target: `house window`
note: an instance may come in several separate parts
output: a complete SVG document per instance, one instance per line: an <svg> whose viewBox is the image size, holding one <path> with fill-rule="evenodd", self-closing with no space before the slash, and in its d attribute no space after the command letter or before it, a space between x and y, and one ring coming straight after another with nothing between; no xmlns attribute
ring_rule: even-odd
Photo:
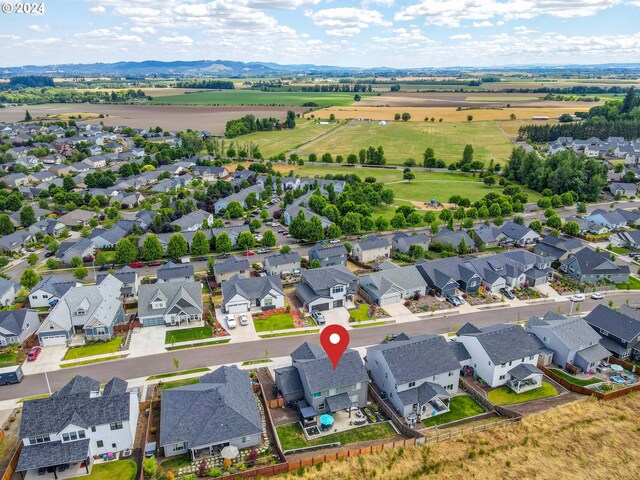
<svg viewBox="0 0 640 480"><path fill-rule="evenodd" d="M432 378L433 381L436 381L438 377L438 375L434 375Z"/></svg>
<svg viewBox="0 0 640 480"><path fill-rule="evenodd" d="M112 447L113 449L117 449L117 445L116 443L112 443Z"/></svg>
<svg viewBox="0 0 640 480"><path fill-rule="evenodd" d="M415 382L409 382L408 387L411 388L415 387Z"/></svg>
<svg viewBox="0 0 640 480"><path fill-rule="evenodd" d="M454 371L450 371L448 374L448 376L454 376L455 371L454 373Z"/></svg>
<svg viewBox="0 0 640 480"><path fill-rule="evenodd" d="M86 435L84 431L78 431L77 434L78 432L78 437L79 439L83 439L86 438Z"/></svg>
<svg viewBox="0 0 640 480"><path fill-rule="evenodd" d="M549 343L550 339L546 336L543 337L543 342L545 343Z"/></svg>
<svg viewBox="0 0 640 480"><path fill-rule="evenodd" d="M318 409L319 410L324 410L325 408L325 404L323 403L321 404L319 404Z"/></svg>
<svg viewBox="0 0 640 480"><path fill-rule="evenodd" d="M338 286L334 286L332 290L332 293L335 294L344 292L344 286L342 285L336 285Z"/></svg>
<svg viewBox="0 0 640 480"><path fill-rule="evenodd" d="M152 305L152 309L161 309L165 308L165 303L161 301L157 301L159 302L153 302Z"/></svg>
<svg viewBox="0 0 640 480"><path fill-rule="evenodd" d="M377 368L379 366L379 362L376 360L374 363Z"/></svg>
<svg viewBox="0 0 640 480"><path fill-rule="evenodd" d="M92 426L91 429L92 432L96 432L96 427L94 426Z"/></svg>
<svg viewBox="0 0 640 480"><path fill-rule="evenodd" d="M247 443L248 441L248 437L244 436L243 436L241 440L242 443Z"/></svg>
<svg viewBox="0 0 640 480"><path fill-rule="evenodd" d="M83 309L77 309L76 311L76 315L81 316L86 314L86 311Z"/></svg>
<svg viewBox="0 0 640 480"><path fill-rule="evenodd" d="M321 396L321 392L316 392L313 394L313 398L320 398Z"/></svg>
<svg viewBox="0 0 640 480"><path fill-rule="evenodd" d="M77 432L71 432L69 435L70 439L72 440L76 440L78 439Z"/></svg>
<svg viewBox="0 0 640 480"><path fill-rule="evenodd" d="M608 332L606 330L602 329L600 329L600 333L605 336L608 336Z"/></svg>
<svg viewBox="0 0 640 480"><path fill-rule="evenodd" d="M358 382L354 384L352 388L353 391L358 390L361 388L361 384L362 383Z"/></svg>
<svg viewBox="0 0 640 480"><path fill-rule="evenodd" d="M56 327L55 326L54 324L50 324L49 327L50 330L52 330Z"/></svg>
<svg viewBox="0 0 640 480"><path fill-rule="evenodd" d="M512 366L512 363L514 362L510 361L509 364L509 366Z"/></svg>
<svg viewBox="0 0 640 480"><path fill-rule="evenodd" d="M113 430L118 430L123 428L122 422L114 422L110 424L110 429Z"/></svg>
<svg viewBox="0 0 640 480"><path fill-rule="evenodd" d="M531 355L529 358L530 362L531 361L534 359L534 355Z"/></svg>
<svg viewBox="0 0 640 480"><path fill-rule="evenodd" d="M263 305L266 306L272 306L273 304L273 299L270 297L266 297L263 302Z"/></svg>
<svg viewBox="0 0 640 480"><path fill-rule="evenodd" d="M505 376L504 374L500 376L499 379L500 380L504 380L506 378L506 374Z"/></svg>
<svg viewBox="0 0 640 480"><path fill-rule="evenodd" d="M453 390L454 386L453 384L448 384L450 385L446 385L445 388L445 389L451 391L449 390Z"/></svg>
<svg viewBox="0 0 640 480"><path fill-rule="evenodd" d="M102 440L99 440L96 442L97 448L103 448L104 444Z"/></svg>
<svg viewBox="0 0 640 480"><path fill-rule="evenodd" d="M389 373L385 372L385 378L388 379L388 374Z"/></svg>

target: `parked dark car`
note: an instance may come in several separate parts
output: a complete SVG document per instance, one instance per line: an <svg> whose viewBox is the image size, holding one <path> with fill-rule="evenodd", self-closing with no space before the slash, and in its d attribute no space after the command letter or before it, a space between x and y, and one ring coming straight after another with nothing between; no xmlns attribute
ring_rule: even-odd
<svg viewBox="0 0 640 480"><path fill-rule="evenodd" d="M230 257L230 254L226 253L225 254L221 254L216 257L218 259L226 259Z"/></svg>
<svg viewBox="0 0 640 480"><path fill-rule="evenodd" d="M46 258L48 258L56 254L54 253L56 252L47 251L44 256Z"/></svg>
<svg viewBox="0 0 640 480"><path fill-rule="evenodd" d="M515 294L510 290L506 288L501 288L500 291L504 296L511 300L516 298Z"/></svg>

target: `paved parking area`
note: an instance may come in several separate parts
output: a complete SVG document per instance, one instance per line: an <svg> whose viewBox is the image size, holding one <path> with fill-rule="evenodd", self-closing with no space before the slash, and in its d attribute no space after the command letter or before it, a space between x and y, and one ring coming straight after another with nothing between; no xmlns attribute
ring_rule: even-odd
<svg viewBox="0 0 640 480"><path fill-rule="evenodd" d="M237 327L233 329L229 328L226 319L226 314L222 313L221 308L216 308L216 317L223 328L228 331L231 337L231 342L235 343L256 341L254 340L261 340L255 330L252 317L250 313L246 313L249 318L249 324L245 326L240 325L240 321L239 320L240 314L233 314L236 321Z"/></svg>
<svg viewBox="0 0 640 480"><path fill-rule="evenodd" d="M53 346L43 347L41 353L35 361L31 362L25 361L22 366L23 374L28 375L42 373L46 371L58 370L61 361L67 350L66 344Z"/></svg>
<svg viewBox="0 0 640 480"><path fill-rule="evenodd" d="M159 353L165 353L165 337L167 329L164 325L151 327L137 328L133 330L131 340L129 347L129 357L137 357L151 355Z"/></svg>
<svg viewBox="0 0 640 480"><path fill-rule="evenodd" d="M394 304L386 305L381 308L388 313L390 317L399 317L399 320L408 319L408 321L413 321L415 316L410 310L401 303L396 303Z"/></svg>
<svg viewBox="0 0 640 480"><path fill-rule="evenodd" d="M326 320L327 324L338 324L348 328L349 324L349 313L347 309L343 307L340 307L325 311L322 312L322 313Z"/></svg>

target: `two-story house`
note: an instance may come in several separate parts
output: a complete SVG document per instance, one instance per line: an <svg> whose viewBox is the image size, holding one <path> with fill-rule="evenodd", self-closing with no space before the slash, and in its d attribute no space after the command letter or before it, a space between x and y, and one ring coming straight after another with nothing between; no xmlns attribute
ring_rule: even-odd
<svg viewBox="0 0 640 480"><path fill-rule="evenodd" d="M280 275L284 273L299 274L301 270L301 257L296 251L284 254L277 254L266 257L263 262L264 268L269 275Z"/></svg>
<svg viewBox="0 0 640 480"><path fill-rule="evenodd" d="M276 275L261 277L254 277L244 278L236 275L222 283L222 307L224 312L229 313L243 313L251 311L252 309L269 310L276 309L284 307L284 292L280 277Z"/></svg>
<svg viewBox="0 0 640 480"><path fill-rule="evenodd" d="M200 282L171 282L139 285L138 294L138 317L143 327L156 326L160 325L173 326L201 322L203 313L202 290Z"/></svg>
<svg viewBox="0 0 640 480"><path fill-rule="evenodd" d="M168 261L157 270L157 283L184 282L193 282L195 271L193 266L189 264L176 264L172 261Z"/></svg>
<svg viewBox="0 0 640 480"><path fill-rule="evenodd" d="M69 281L62 277L55 275L48 275L43 277L41 281L30 291L28 295L29 303L32 308L38 308L54 306L59 301L68 290L74 287L80 287L81 283L74 281Z"/></svg>
<svg viewBox="0 0 640 480"><path fill-rule="evenodd" d="M309 257L309 261L317 260L322 267L327 267L339 265L347 265L348 254L346 248L341 244L326 246L320 243L318 243L310 248L308 252Z"/></svg>
<svg viewBox="0 0 640 480"><path fill-rule="evenodd" d="M118 452L131 451L134 446L139 410L139 392L135 390L127 391L128 383L114 376L102 389L100 381L79 375L74 377L62 388L47 398L24 401L19 435L22 440L22 447L16 469L28 478L38 478L48 472L54 473L51 478L58 478L59 467L67 466L61 478L71 478L90 474L94 464L94 457L105 454L117 457Z"/></svg>
<svg viewBox="0 0 640 480"><path fill-rule="evenodd" d="M518 224L512 221L509 221L500 227L500 232L506 235L508 239L517 245L522 246L526 246L537 243L541 238L540 234L529 228L523 225Z"/></svg>
<svg viewBox="0 0 640 480"><path fill-rule="evenodd" d="M241 257L232 255L220 262L216 262L214 265L214 277L217 284L219 285L224 281L229 279L236 275L237 275L241 278L249 278L250 266L248 259L245 257Z"/></svg>
<svg viewBox="0 0 640 480"><path fill-rule="evenodd" d="M446 341L443 336L426 334L411 337L403 333L394 338L367 348L366 359L366 367L373 381L380 391L385 393L399 415L406 418L409 423L450 411L448 404L451 396L457 394L461 364L470 358L462 345Z"/></svg>
<svg viewBox="0 0 640 480"><path fill-rule="evenodd" d="M35 332L40 324L37 311L33 310L22 309L16 310L0 311L0 346L4 347L8 345L16 344L20 345Z"/></svg>
<svg viewBox="0 0 640 480"><path fill-rule="evenodd" d="M553 260L563 260L585 247L580 240L576 238L550 235L546 235L534 248L534 253L543 256L549 257Z"/></svg>
<svg viewBox="0 0 640 480"><path fill-rule="evenodd" d="M76 241L61 242L59 249L56 252L55 257L66 264L70 264L73 258L77 257L82 259L93 255L95 251L95 248L90 239L85 238L81 238Z"/></svg>
<svg viewBox="0 0 640 480"><path fill-rule="evenodd" d="M334 266L302 271L301 280L296 286L296 296L301 302L304 308L311 312L315 310L320 311L329 310L334 308L345 307L348 302L352 301L357 291L358 285L358 278L343 265L338 265Z"/></svg>
<svg viewBox="0 0 640 480"><path fill-rule="evenodd" d="M389 241L386 237L380 237L373 235L353 244L352 256L360 263L367 263L382 259L389 258L391 253L391 245Z"/></svg>
<svg viewBox="0 0 640 480"><path fill-rule="evenodd" d="M291 402L304 400L308 406L313 408L318 415L325 413L333 413L344 410L350 410L351 406L363 407L367 405L367 391L369 378L361 358L357 351L346 348L334 371L332 363L323 349L317 345L305 342L291 353L292 366L274 369L276 386L283 395L287 402Z"/></svg>
<svg viewBox="0 0 640 480"><path fill-rule="evenodd" d="M540 351L540 346L538 342L526 333L524 329L519 325L498 324L482 328L478 328L470 323L466 323L456 334L455 341L463 344L470 356L469 366L473 367L475 374L483 380L491 387L507 385L515 392L519 393L540 387L542 383L543 372L536 367Z"/></svg>
<svg viewBox="0 0 640 480"><path fill-rule="evenodd" d="M481 278L475 270L464 263L462 259L458 257L451 257L433 261L420 260L416 264L418 270L425 280L431 292L437 295L445 297L451 295L455 295L458 288L468 293L474 293L481 287Z"/></svg>
<svg viewBox="0 0 640 480"><path fill-rule="evenodd" d="M426 233L422 233L410 235L404 232L397 232L392 238L392 246L393 250L403 253L408 253L414 245L422 247L426 251L429 249L429 235Z"/></svg>
<svg viewBox="0 0 640 480"><path fill-rule="evenodd" d="M246 371L233 367L223 366L201 377L199 383L169 389L163 392L160 425L160 438L159 445L163 448L165 458L189 452L193 461L200 451L212 456L216 447L221 448L227 445L231 445L241 449L249 448L260 444L264 433L262 419L249 375Z"/></svg>
<svg viewBox="0 0 640 480"><path fill-rule="evenodd" d="M569 364L579 367L583 372L592 371L602 360L606 359L612 354L600 344L601 336L583 319L579 317L569 317L550 311L542 317L533 316L527 323L525 328L528 333L532 334L548 349L553 352L552 357L546 356L547 363L554 363L563 368Z"/></svg>
<svg viewBox="0 0 640 480"><path fill-rule="evenodd" d="M196 231L202 228L203 222L204 224L205 220L210 227L213 223L214 219L213 214L200 209L198 209L174 221L173 225L180 227L181 231Z"/></svg>
<svg viewBox="0 0 640 480"><path fill-rule="evenodd" d="M635 360L640 358L640 309L634 308L623 304L618 310L614 310L604 305L597 305L584 319L596 332L602 336L600 343L617 357L623 359L631 358Z"/></svg>
<svg viewBox="0 0 640 480"><path fill-rule="evenodd" d="M579 281L594 284L600 281L605 281L613 283L624 283L628 282L630 270L628 265L617 265L611 258L611 254L607 252L598 252L588 247L585 247L561 262L560 269Z"/></svg>
<svg viewBox="0 0 640 480"><path fill-rule="evenodd" d="M125 266L113 274L113 276L122 282L121 290L123 297L133 297L137 296L139 285L140 287L141 279L136 270L128 266ZM103 273L97 275L97 284L101 283L104 278L108 275Z"/></svg>

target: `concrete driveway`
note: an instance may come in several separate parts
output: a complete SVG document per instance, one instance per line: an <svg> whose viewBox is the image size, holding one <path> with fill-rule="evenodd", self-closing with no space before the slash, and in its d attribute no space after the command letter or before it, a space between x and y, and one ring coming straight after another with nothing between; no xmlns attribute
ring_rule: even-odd
<svg viewBox="0 0 640 480"><path fill-rule="evenodd" d="M41 353L35 361L31 362L25 361L22 366L23 374L28 375L42 373L46 371L58 370L61 361L67 350L66 344L53 346L43 347Z"/></svg>
<svg viewBox="0 0 640 480"><path fill-rule="evenodd" d="M162 353L166 353L165 344L165 337L167 329L164 325L158 326L146 327L133 330L129 348L129 357L138 357Z"/></svg>
<svg viewBox="0 0 640 480"><path fill-rule="evenodd" d="M234 329L229 328L226 318L226 314L222 313L221 309L217 308L216 311L216 317L221 326L231 335L231 342L235 343L248 342L259 340L261 340L255 330L251 313L246 314L249 320L249 324L245 326L240 325L240 314L233 314L237 325Z"/></svg>
<svg viewBox="0 0 640 480"><path fill-rule="evenodd" d="M412 320L414 320L414 314L406 307L405 307L403 303L397 303L393 304L387 305L381 308L388 313L390 317L399 317L402 319L408 317Z"/></svg>
<svg viewBox="0 0 640 480"><path fill-rule="evenodd" d="M340 307L325 311L322 312L322 313L326 320L327 324L337 324L341 325L345 328L349 326L349 313L347 309L343 307Z"/></svg>

